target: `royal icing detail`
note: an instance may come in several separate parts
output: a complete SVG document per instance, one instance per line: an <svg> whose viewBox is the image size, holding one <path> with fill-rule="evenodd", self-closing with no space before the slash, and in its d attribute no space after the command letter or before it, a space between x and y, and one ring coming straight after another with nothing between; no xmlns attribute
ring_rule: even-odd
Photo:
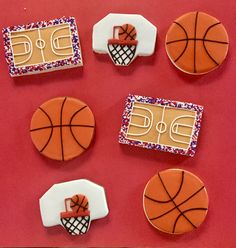
<svg viewBox="0 0 236 248"><path fill-rule="evenodd" d="M39 199L41 216L44 227L50 227L58 225L62 225L70 235L77 235L84 234L88 231L90 226L90 222L96 219L104 218L109 212L106 199L105 192L103 187L85 179L81 179L73 181L55 184Z"/></svg>
<svg viewBox="0 0 236 248"><path fill-rule="evenodd" d="M191 231L199 227L205 220L208 210L209 201L207 192L204 183L195 175L187 171L179 169L167 169L169 170L160 171L149 180L144 190L143 199L143 206L146 217L152 226L163 232L171 234L183 234Z"/></svg>
<svg viewBox="0 0 236 248"><path fill-rule="evenodd" d="M44 72L53 70L57 70L74 67L81 66L83 65L82 60L78 33L75 18L71 17L62 17L62 18L46 21L42 21L25 25L11 26L3 29L3 34L5 54L6 60L9 66L9 72L12 77Z"/></svg>
<svg viewBox="0 0 236 248"><path fill-rule="evenodd" d="M197 139L199 134L203 110L202 106L190 103L167 100L159 98L146 97L134 95L129 95L126 101L125 109L122 118L122 125L119 137L119 142L123 144L133 145L149 149L152 149L169 152L183 155L194 156L197 144Z"/></svg>
<svg viewBox="0 0 236 248"><path fill-rule="evenodd" d="M69 234L73 235L77 235L84 234L88 231L90 224L90 218L89 203L87 198L85 195L77 194L73 196L73 197L65 199L65 207L66 211L60 213L61 222L63 226L67 231ZM70 208L70 210L67 209Z"/></svg>
<svg viewBox="0 0 236 248"><path fill-rule="evenodd" d="M94 25L93 30L93 50L98 53L109 54L114 64L120 66L127 66L138 56L148 56L154 54L157 31L156 27L143 17L144 16L133 14L109 14L100 21Z"/></svg>

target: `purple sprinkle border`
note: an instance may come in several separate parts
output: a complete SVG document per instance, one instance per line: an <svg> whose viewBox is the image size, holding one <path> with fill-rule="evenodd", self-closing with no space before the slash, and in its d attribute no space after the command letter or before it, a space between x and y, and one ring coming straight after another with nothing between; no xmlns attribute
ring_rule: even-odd
<svg viewBox="0 0 236 248"><path fill-rule="evenodd" d="M203 110L203 106L198 105L191 103L167 100L166 99L149 97L134 95L130 95L126 98L125 109L122 116L122 124L121 129L119 135L119 143L123 144L132 145L148 149L152 149L161 151L174 153L176 154L185 155L193 157L195 154L197 145L197 141L201 125ZM132 107L134 102L146 103L159 105L173 107L181 109L192 110L196 112L196 121L194 126L193 133L190 145L187 150L158 144L148 143L149 142L134 141L126 138L126 134L128 130L128 126L130 121Z"/></svg>
<svg viewBox="0 0 236 248"><path fill-rule="evenodd" d="M47 21L42 21L34 23L23 25L12 26L2 29L4 43L5 57L7 62L9 66L9 74L12 76L20 76L29 73L33 73L40 72L52 69L60 69L61 67L82 65L82 59L78 33L75 18L73 17L64 17L56 19ZM37 65L17 67L14 65L13 54L10 41L10 33L13 31L21 31L28 30L34 28L42 28L54 25L61 24L65 24L69 24L72 37L72 45L74 53L74 56L68 59L64 59L52 62L41 63Z"/></svg>

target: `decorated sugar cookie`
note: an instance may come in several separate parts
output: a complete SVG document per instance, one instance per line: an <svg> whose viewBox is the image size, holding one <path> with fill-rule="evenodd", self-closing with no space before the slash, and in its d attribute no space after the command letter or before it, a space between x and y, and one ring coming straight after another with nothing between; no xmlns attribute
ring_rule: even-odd
<svg viewBox="0 0 236 248"><path fill-rule="evenodd" d="M40 199L40 209L42 221L45 227L50 227L58 225L62 225L69 234L74 235L81 235L87 233L89 229L91 221L105 217L109 213L108 209L106 199L104 188L88 180L82 179L68 182L56 184L51 187Z"/></svg>
<svg viewBox="0 0 236 248"><path fill-rule="evenodd" d="M199 227L204 221L208 211L208 195L205 187L202 181L196 176L190 172L178 169L169 169L157 173L157 174L150 179L145 188L143 196L143 204L145 215L152 226L163 232L174 234L183 234L191 231Z"/></svg>
<svg viewBox="0 0 236 248"><path fill-rule="evenodd" d="M195 104L176 101L167 100L159 98L146 97L134 95L129 95L126 101L125 109L122 118L122 125L119 137L119 143L137 146L144 148L159 150L183 155L194 156L196 149L203 111L203 107Z"/></svg>
<svg viewBox="0 0 236 248"><path fill-rule="evenodd" d="M88 231L90 224L90 218L89 203L87 197L84 195L79 194L75 195L70 198L66 198L65 201L65 207L66 211L60 213L61 222L64 227L69 233L69 234L74 235L84 234ZM68 210L69 207L72 210ZM68 207L68 203L69 201L69 205Z"/></svg>
<svg viewBox="0 0 236 248"><path fill-rule="evenodd" d="M172 63L182 71L194 75L207 73L217 68L224 60L228 52L229 42L227 33L222 23L214 17L202 12L191 12L182 16L175 20L169 29L166 36L166 51Z"/></svg>
<svg viewBox="0 0 236 248"><path fill-rule="evenodd" d="M76 23L73 17L64 17L54 20L37 22L25 25L20 25L8 27L3 29L3 33L5 53L6 60L9 66L9 72L11 76L19 76L64 69L73 67L82 66L82 62L81 51Z"/></svg>
<svg viewBox="0 0 236 248"><path fill-rule="evenodd" d="M95 120L91 109L83 102L77 99L70 97L59 97L50 100L42 104L35 112L32 117L30 129L31 137L34 144L38 151L49 158L62 161L71 159L84 153L89 147L93 139L95 127Z"/></svg>
<svg viewBox="0 0 236 248"><path fill-rule="evenodd" d="M157 31L156 27L147 20L143 16L135 14L109 14L93 26L93 50L98 53L105 54L109 54L114 64L120 66L127 66L138 56L149 56L154 53L156 40Z"/></svg>

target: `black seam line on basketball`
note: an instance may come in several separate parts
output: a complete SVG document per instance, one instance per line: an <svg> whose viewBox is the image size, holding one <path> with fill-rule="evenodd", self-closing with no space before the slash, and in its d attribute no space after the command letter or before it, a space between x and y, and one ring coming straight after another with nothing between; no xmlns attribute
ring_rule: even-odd
<svg viewBox="0 0 236 248"><path fill-rule="evenodd" d="M182 214L184 218L195 228L197 227L190 221L192 220L188 220L190 219L184 215L184 214L178 207L174 200L172 200L172 202L175 206L177 210L181 213L181 216ZM171 196L168 191L160 175L160 173L158 173L159 178L163 186L165 191L171 200ZM185 172L183 171L182 171L183 173Z"/></svg>
<svg viewBox="0 0 236 248"><path fill-rule="evenodd" d="M30 132L32 132L45 129L51 128L66 127L71 127L69 126L74 127L89 127L93 128L96 126L88 125L73 124L69 125L71 124L64 124L62 125L56 125L50 126L46 126L39 128L31 129Z"/></svg>
<svg viewBox="0 0 236 248"><path fill-rule="evenodd" d="M195 22L194 31L194 73L196 73L197 72L196 67L196 42L195 38L196 40L197 29L198 15L199 12L196 12Z"/></svg>
<svg viewBox="0 0 236 248"><path fill-rule="evenodd" d="M174 197L169 200L165 201L162 201L154 199L146 195L144 195L146 198L152 201L159 203L168 203L175 199L177 197L181 190L183 185L184 177L184 173L182 170L182 173L181 182L179 187L178 190L174 196Z"/></svg>
<svg viewBox="0 0 236 248"><path fill-rule="evenodd" d="M211 55L208 51L206 47L205 42L204 40L211 28L213 28L215 26L220 24L220 22L216 22L218 23L213 24L209 27L207 29L203 37L203 46L205 50L205 51L211 60L218 66L219 64Z"/></svg>
<svg viewBox="0 0 236 248"><path fill-rule="evenodd" d="M129 36L132 40L136 40L130 35L132 33L135 28L134 26L133 28L129 33L127 32L128 26L128 24L126 24L126 31L121 25L120 27L123 31L121 34L119 31L119 35L126 34L127 34L125 38L125 41Z"/></svg>
<svg viewBox="0 0 236 248"><path fill-rule="evenodd" d="M76 206L78 206L84 209L84 211L88 208L81 206L76 202L75 203L71 197L71 202L75 204L71 206L72 208ZM86 203L86 205L87 205L87 204Z"/></svg>
<svg viewBox="0 0 236 248"><path fill-rule="evenodd" d="M62 123L63 119L62 118L64 105L67 98L68 97L65 97L62 103L61 109L60 112L60 134L61 146L62 160L63 162L64 160L64 153L63 138L62 127Z"/></svg>
<svg viewBox="0 0 236 248"><path fill-rule="evenodd" d="M192 209L188 209L182 212L184 213L192 211L202 210L205 211L209 209L206 208L190 208ZM182 215L180 214L179 214L175 221L173 228L172 233L175 233L176 226L178 221Z"/></svg>
<svg viewBox="0 0 236 248"><path fill-rule="evenodd" d="M132 39L130 40L135 40L131 35L131 34L135 29L135 27L133 27L131 31L128 33L127 31L127 34L125 38L125 40L129 37Z"/></svg>
<svg viewBox="0 0 236 248"><path fill-rule="evenodd" d="M215 43L224 44L229 44L228 42L213 40L209 39L197 38L187 38L189 39L184 38L186 39L180 39L166 42L167 45L178 42L190 40L189 41L193 40L200 41L202 41Z"/></svg>
<svg viewBox="0 0 236 248"><path fill-rule="evenodd" d="M176 206L178 207L182 205L188 201L201 191L201 190L205 188L203 185L201 188L191 195L185 200ZM158 219L162 217L176 209L176 207L173 208L162 214L156 217L150 218L149 219L150 221Z"/></svg>
<svg viewBox="0 0 236 248"><path fill-rule="evenodd" d="M82 205L85 198L85 196L83 196L83 198L80 204L79 203L79 207L77 211L78 213L80 206L85 212L85 209Z"/></svg>
<svg viewBox="0 0 236 248"><path fill-rule="evenodd" d="M185 34L187 41L183 50L179 56L173 61L176 62L182 57L185 52L187 48L189 40L188 42L188 35L186 30L182 25L177 22L173 22L176 24L182 29Z"/></svg>
<svg viewBox="0 0 236 248"><path fill-rule="evenodd" d="M78 145L85 150L88 149L86 148L80 144L80 143L76 138L74 134L71 126L70 125L70 129L72 136ZM80 112L88 106L86 105L84 106L80 109L75 112L72 116L69 123L71 125L72 122L74 117Z"/></svg>
<svg viewBox="0 0 236 248"><path fill-rule="evenodd" d="M43 147L44 148L41 148L40 152L43 152L45 148L46 148L50 141L53 134L53 128L51 128L51 131L49 137L47 141ZM45 110L43 110L40 106L39 108L47 117L52 127L53 124L52 121L50 117Z"/></svg>
<svg viewBox="0 0 236 248"><path fill-rule="evenodd" d="M71 202L75 204L70 207L74 207L79 204L76 203L80 200L79 199L78 195L76 195L77 201L76 202L72 199L74 198L71 198Z"/></svg>

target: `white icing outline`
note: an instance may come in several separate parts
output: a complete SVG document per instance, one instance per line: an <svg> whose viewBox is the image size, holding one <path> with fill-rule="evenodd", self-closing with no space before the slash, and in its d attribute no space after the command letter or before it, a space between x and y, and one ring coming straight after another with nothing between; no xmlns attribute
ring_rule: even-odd
<svg viewBox="0 0 236 248"><path fill-rule="evenodd" d="M28 36L24 35L17 35L19 36L10 37L10 43L12 50L14 63L16 66L19 65L23 64L30 60L32 56L33 50L32 42L30 38ZM24 44L25 51L26 49L26 44L28 45L29 51L28 51L24 53L16 53L15 55L13 48L15 46L20 44ZM27 39L29 41L27 42L17 42L14 44L11 43L12 39L16 38L20 38L23 37ZM27 55L30 54L28 58L20 62L16 63L15 61L15 57L20 56Z"/></svg>
<svg viewBox="0 0 236 248"><path fill-rule="evenodd" d="M142 128L147 128L149 129L145 131L145 132L137 134L132 133L128 133L127 131L127 135L134 136L141 136L147 134L151 130L153 123L153 114L150 109L143 107L133 106L133 108L140 109L144 110L149 112L151 116L151 121L149 117L141 114L132 113L131 111L131 116L137 116L142 117L145 121L144 120L144 125L142 125L136 124L131 122L131 118L130 120L129 127L132 126L130 125ZM148 120L148 124L146 124L146 120Z"/></svg>
<svg viewBox="0 0 236 248"><path fill-rule="evenodd" d="M164 121L163 122L164 118L166 106L164 106L162 112L162 117L160 122L163 123L165 123L165 128L166 126L165 131L166 131L167 125ZM156 126L156 130L158 131L158 136L157 143L159 144L160 143L160 139L161 133L157 128L157 125L160 123L158 122Z"/></svg>
<svg viewBox="0 0 236 248"><path fill-rule="evenodd" d="M173 139L172 133L175 134L180 135L178 136L190 137L191 139L191 135L189 135L178 132L178 128L179 126L192 128L193 130L194 125L190 125L178 123L175 123L178 119L183 118L194 118L195 120L195 116L185 115L181 115L183 116L179 116L174 119L171 123L170 128L170 138L175 142L179 143L186 144L190 145L191 141L191 140L190 138L190 142L180 141L174 138ZM174 129L176 125L177 127L176 132Z"/></svg>
<svg viewBox="0 0 236 248"><path fill-rule="evenodd" d="M38 29L38 39L36 41L36 48L37 46L40 50L43 61L44 64L45 62L44 52L43 49L45 48L45 44L46 45L44 40L42 39L40 29ZM44 47L40 48L42 47L38 47L37 41L40 40L44 42Z"/></svg>
<svg viewBox="0 0 236 248"><path fill-rule="evenodd" d="M12 38L12 34L17 33L25 32L34 30L38 30L39 38L39 39L44 40L42 39L41 39L41 35L40 30L52 27L66 25L65 27L62 27L55 30L54 31L53 33L58 30L67 28L69 29L69 33L68 37L72 38L71 29L70 25L67 23L60 23L62 24L50 25L45 27L28 29L15 31L11 31L9 37L10 35L10 44L13 56L13 60L15 67L17 68L29 66L41 65L43 63L51 63L56 62L61 60L62 59L51 60L46 62L45 59L43 52L43 49L37 46L37 43L36 46L41 50L42 60L44 61L37 63L33 64L29 64L20 66L17 66L26 63L32 56L33 52L33 48L31 39L26 35L17 35L13 37ZM22 62L15 63L15 59L14 57L16 56L13 51L13 46L16 44L12 44L12 39L17 38L22 36L24 37L28 40L29 40L31 46L30 57L28 58ZM66 58L62 58L67 60L74 57L73 56L74 54L73 45L71 39L70 40L70 46L61 49L68 49L68 47L71 47L72 51L72 53L68 54L56 54L58 53L54 51L54 47L52 46L52 42L51 40L51 45L52 51L55 55L62 56L69 56ZM45 48L45 47L46 46L42 47ZM37 42L38 38L36 41Z"/></svg>
<svg viewBox="0 0 236 248"><path fill-rule="evenodd" d="M157 142L143 141L143 140L131 138L127 137L128 135L133 136L141 136L146 134L151 130L152 126L150 127L148 131L141 135L138 135L130 134L128 131L130 127L130 124L133 125L131 122L131 118L130 120L127 128L126 137L129 141L130 140L142 142L146 142L150 144L160 145L170 147L176 149L181 149L187 151L191 145L193 133L194 131L194 127L197 120L196 119L197 116L196 111L187 109L169 106L164 106L160 104L153 104L135 101L131 104L133 105L130 111L131 111L131 116L133 115L133 111L134 107L137 108L142 108L147 109L144 107L139 107L133 106L136 104L135 103L153 106L158 106L163 108L162 117L161 121L156 124L163 123L164 116L164 112L166 108L173 109L177 110L176 109L192 112L194 112L195 115L194 116L188 115L179 116L175 118L172 122L170 126L170 138L175 142L179 143L188 144L188 147L186 148L178 147L168 144L163 144L159 142L161 133L159 131L158 138ZM195 119L192 126L190 125L178 123L176 124L180 126L185 126L190 127L192 128L192 132L191 135L184 134L172 131L174 132L172 133L176 133L176 134L188 137L190 137L190 141L189 142L179 141L175 141L175 140L171 135L173 123L178 119L182 117L185 116L187 116ZM148 108L148 111L150 111L152 116L153 116L153 113ZM166 130L163 132L162 130L162 133L167 132L166 131ZM157 128L156 129L158 132Z"/></svg>
<svg viewBox="0 0 236 248"><path fill-rule="evenodd" d="M69 29L70 33L69 35L65 35L59 36L53 39L54 34L59 31L65 29L69 28L68 27L63 27L55 29L51 35L50 39L51 47L52 50L55 55L62 56L69 56L74 54L72 53L59 53L55 51L55 49L58 50L62 50L70 48L71 48L73 52L73 49L71 39L72 37L70 29ZM63 39L64 38L71 38L69 39L70 41L70 45L68 46L60 47L59 39ZM56 40L57 42L59 44L56 44Z"/></svg>

